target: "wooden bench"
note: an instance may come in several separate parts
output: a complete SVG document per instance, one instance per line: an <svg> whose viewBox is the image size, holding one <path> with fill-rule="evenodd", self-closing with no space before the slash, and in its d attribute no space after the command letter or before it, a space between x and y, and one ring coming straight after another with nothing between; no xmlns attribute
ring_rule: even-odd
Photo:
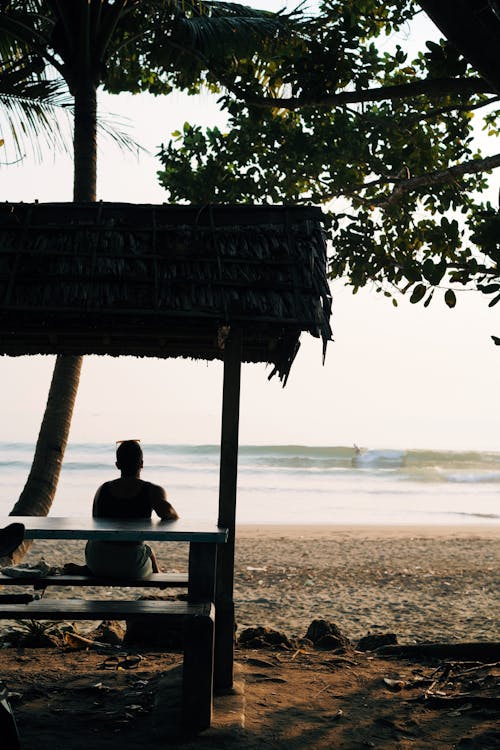
<svg viewBox="0 0 500 750"><path fill-rule="evenodd" d="M182 704L182 723L191 733L210 727L213 696L216 554L217 545L226 543L228 530L207 522L181 521L164 522L157 520L115 521L108 519L48 517L15 517L25 526L25 539L65 539L118 541L189 542L189 574L159 573L144 579L118 579L80 575L59 575L43 577L24 575L20 577L1 576L0 583L10 588L31 585L42 590L49 586L162 587L187 587L187 601L145 600L51 598L43 597L20 604L13 595L3 601L0 593L0 619L57 620L82 620L146 618L170 626L182 628L184 645ZM13 517L0 518L0 526L9 523Z"/></svg>
<svg viewBox="0 0 500 750"><path fill-rule="evenodd" d="M0 573L0 586L10 586L33 585L35 589L44 589L50 586L73 587L86 587L103 586L107 587L164 588L187 588L189 580L187 573L154 573L146 578L127 578L121 579L106 577L99 577L90 575L70 574L52 575L42 576L26 573L14 576L10 576Z"/></svg>
<svg viewBox="0 0 500 750"><path fill-rule="evenodd" d="M0 596L0 619L29 620L71 620L128 619L132 617L146 617L177 628L182 628L183 635L182 723L185 728L195 731L200 731L209 727L211 722L213 695L213 669L215 608L212 603L196 603L177 601L167 602L163 600L99 600L42 598L25 604L13 603L2 603Z"/></svg>

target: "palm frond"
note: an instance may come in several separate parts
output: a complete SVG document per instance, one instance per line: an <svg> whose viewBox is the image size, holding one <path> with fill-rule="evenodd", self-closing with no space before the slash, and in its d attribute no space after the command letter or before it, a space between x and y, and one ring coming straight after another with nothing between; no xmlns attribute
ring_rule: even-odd
<svg viewBox="0 0 500 750"><path fill-rule="evenodd" d="M141 152L146 152L146 149L134 140L124 129L128 127L128 122L116 115L110 113L105 116L99 115L97 122L97 127L98 131L108 138L121 149L129 152L138 157Z"/></svg>
<svg viewBox="0 0 500 750"><path fill-rule="evenodd" d="M16 13L7 13L0 10L0 34L3 40L3 44L18 45L24 50L28 48L34 51L37 47L44 51L47 46L49 33L54 23L50 19L35 13L20 11Z"/></svg>
<svg viewBox="0 0 500 750"><path fill-rule="evenodd" d="M191 38L194 45L206 52L216 45L220 45L241 50L250 44L253 48L258 40L273 38L290 29L290 18L284 15L270 13L269 11L259 11L240 4L223 2L197 3L183 3L185 9L184 13L178 17L178 23ZM192 13L186 12L190 5L194 7Z"/></svg>
<svg viewBox="0 0 500 750"><path fill-rule="evenodd" d="M71 111L65 99L56 94L42 82L24 87L22 92L17 88L12 91L0 88L0 133L5 143L6 153L11 148L16 158L21 158L29 149L37 161L41 161L48 148L51 152L56 151L71 152L72 145L71 128Z"/></svg>
<svg viewBox="0 0 500 750"><path fill-rule="evenodd" d="M177 46L183 46L186 50L193 49L204 55L219 52L233 50L239 55L244 54L248 50L253 52L258 44L282 34L290 33L294 26L295 14L282 11L275 13L265 10L258 10L238 3L197 0L151 0L139 4L143 13L156 14L156 22L153 27L163 38L167 46L172 39Z"/></svg>
<svg viewBox="0 0 500 750"><path fill-rule="evenodd" d="M14 155L18 161L29 150L39 162L47 149L69 151L71 147L70 113L67 108L72 104L63 80L48 80L46 63L37 51L39 43L46 42L42 32L46 25L45 20L40 14L42 7L42 2L18 3L18 8L9 8L10 12L0 11L0 132L4 142L4 151L10 159Z"/></svg>
<svg viewBox="0 0 500 750"><path fill-rule="evenodd" d="M130 5L127 8L127 0L118 0L112 6L108 7L106 15L102 13L102 4L99 5L99 12L95 20L95 25L97 42L102 55L106 54L109 50L113 36L120 22L122 22L126 15L132 13L133 9Z"/></svg>
<svg viewBox="0 0 500 750"><path fill-rule="evenodd" d="M48 145L51 150L71 151L70 113L71 99L64 83L61 79L49 80L45 77L45 69L39 70L39 61L31 55L23 56L24 50L12 43L9 51L15 55L0 62L0 127L6 150L10 145L16 158L21 157L28 147L39 161ZM4 40L3 49L9 47Z"/></svg>

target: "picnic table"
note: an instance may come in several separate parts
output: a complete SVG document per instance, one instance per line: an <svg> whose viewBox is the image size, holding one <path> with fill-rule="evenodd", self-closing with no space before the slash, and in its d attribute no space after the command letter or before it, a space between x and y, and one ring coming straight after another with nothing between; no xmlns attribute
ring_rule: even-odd
<svg viewBox="0 0 500 750"><path fill-rule="evenodd" d="M24 603L2 602L0 594L0 619L88 620L95 619L126 619L132 617L156 618L161 623L170 623L183 628L184 641L182 713L183 724L192 729L201 730L210 726L213 698L216 570L217 546L226 542L229 530L205 521L119 520L97 519L89 517L60 517L9 516L0 518L0 528L16 521L25 526L25 539L128 541L183 542L189 543L189 561L187 578L181 574L173 577L172 586L187 584L187 601L105 599L101 600L44 597ZM83 576L54 576L42 579L44 584L63 586L110 586L109 579ZM111 584L136 587L155 585L168 585L171 574L153 574L149 579L114 579ZM1 576L0 583L23 586L35 583L34 577L28 574L6 580L8 576Z"/></svg>

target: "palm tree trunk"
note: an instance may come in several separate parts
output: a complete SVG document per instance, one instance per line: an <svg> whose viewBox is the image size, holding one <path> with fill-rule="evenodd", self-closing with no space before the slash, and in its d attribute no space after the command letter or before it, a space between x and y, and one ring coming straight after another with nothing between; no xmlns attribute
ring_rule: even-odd
<svg viewBox="0 0 500 750"><path fill-rule="evenodd" d="M73 202L85 201L95 202L96 198L97 172L96 168L97 160L97 97L96 86L91 82L85 81L74 90L75 102L74 145L74 183Z"/></svg>
<svg viewBox="0 0 500 750"><path fill-rule="evenodd" d="M10 515L17 516L26 515L45 516L49 513L56 491L72 418L83 358L79 356L58 355L56 359L47 403L36 445L32 466L24 488ZM97 98L96 85L87 81L75 89L74 158L74 201L96 201L97 124ZM24 542L8 559L12 562L17 562L23 558L30 546L31 542Z"/></svg>
<svg viewBox="0 0 500 750"><path fill-rule="evenodd" d="M56 490L68 437L83 358L78 356L57 356L47 402L37 442L32 466L23 490L9 515L14 516L32 515L46 516L50 510ZM25 542L11 556L12 561L17 562L23 557L29 547L29 543Z"/></svg>
<svg viewBox="0 0 500 750"><path fill-rule="evenodd" d="M57 356L44 415L38 437L32 466L24 488L10 515L47 515L51 505L57 486L60 471L67 442L78 385L82 361L82 356ZM32 512L35 503L37 513Z"/></svg>

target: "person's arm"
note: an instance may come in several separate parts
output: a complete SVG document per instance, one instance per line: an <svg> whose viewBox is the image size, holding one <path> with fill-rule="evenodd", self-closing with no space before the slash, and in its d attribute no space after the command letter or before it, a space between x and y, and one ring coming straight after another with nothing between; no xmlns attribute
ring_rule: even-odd
<svg viewBox="0 0 500 750"><path fill-rule="evenodd" d="M99 487L95 495L93 503L92 512L92 517L94 518L98 518L100 514L99 513L99 506L98 502L101 490L102 487Z"/></svg>
<svg viewBox="0 0 500 750"><path fill-rule="evenodd" d="M161 486L151 485L151 504L153 509L162 520L175 520L179 518L178 514L171 504L167 501L166 492Z"/></svg>

